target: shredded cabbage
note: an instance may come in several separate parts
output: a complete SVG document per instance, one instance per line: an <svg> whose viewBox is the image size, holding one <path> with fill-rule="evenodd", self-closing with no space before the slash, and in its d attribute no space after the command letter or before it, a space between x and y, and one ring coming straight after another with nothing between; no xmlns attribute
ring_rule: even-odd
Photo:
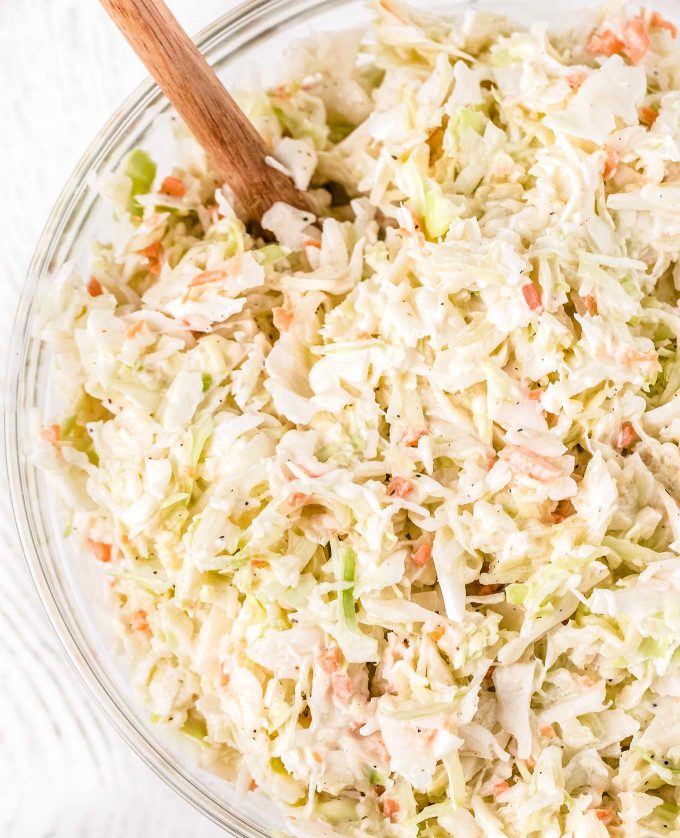
<svg viewBox="0 0 680 838"><path fill-rule="evenodd" d="M294 48L279 87L240 97L276 160L309 195L314 214L277 203L262 220L275 242L241 225L194 140L177 131L175 170L163 171L141 150L100 183L117 216L112 239L95 245L86 275L67 264L44 304L41 334L50 347L61 412L45 421L38 448L41 464L56 474L73 538L106 566L118 634L152 718L200 741L202 754L244 790L259 787L282 807L293 835L455 838L618 835L633 838L680 833L680 308L680 51L674 26L649 8L631 13L615 1L555 33L539 23L525 30L481 11L450 20L382 0L371 31L318 36Z"/></svg>

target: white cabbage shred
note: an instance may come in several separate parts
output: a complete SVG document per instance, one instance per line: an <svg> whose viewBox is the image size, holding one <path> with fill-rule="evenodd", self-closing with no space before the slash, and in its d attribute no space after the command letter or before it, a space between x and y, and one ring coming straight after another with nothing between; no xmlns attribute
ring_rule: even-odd
<svg viewBox="0 0 680 838"><path fill-rule="evenodd" d="M650 8L627 10L619 3L575 16L576 26L557 33L538 23L525 30L481 11L451 21L383 0L371 31L323 35L295 48L280 87L241 98L276 160L310 196L314 214L276 204L262 221L276 241L245 231L193 140L179 132L176 169L160 173L140 151L130 172L106 176L102 188L117 208L113 240L96 245L86 273L66 265L44 307L42 334L51 348L62 413L46 420L38 450L71 511L69 528L109 573L118 633L153 718L199 739L217 771L278 801L294 835L396 838L680 835L680 394L680 49L674 26Z"/></svg>

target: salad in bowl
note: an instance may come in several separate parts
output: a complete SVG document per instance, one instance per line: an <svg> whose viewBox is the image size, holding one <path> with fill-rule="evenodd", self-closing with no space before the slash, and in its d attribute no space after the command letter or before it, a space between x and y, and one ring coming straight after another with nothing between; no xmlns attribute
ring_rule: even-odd
<svg viewBox="0 0 680 838"><path fill-rule="evenodd" d="M316 36L294 46L274 88L242 94L239 100L280 166L310 198L310 213L275 203L257 230L244 227L199 145L174 122L173 164L164 168L142 147L98 181L116 219L113 236L92 244L90 265L65 264L41 310L41 336L50 348L58 405L42 421L37 454L66 504L69 536L101 566L119 641L151 719L199 740L207 760L243 792L259 789L279 805L291 835L401 838L672 835L680 832L680 368L677 353L680 330L680 48L675 24L656 11L609 3L556 30L538 22L526 28L474 8L452 19L381 0L370 29Z"/></svg>

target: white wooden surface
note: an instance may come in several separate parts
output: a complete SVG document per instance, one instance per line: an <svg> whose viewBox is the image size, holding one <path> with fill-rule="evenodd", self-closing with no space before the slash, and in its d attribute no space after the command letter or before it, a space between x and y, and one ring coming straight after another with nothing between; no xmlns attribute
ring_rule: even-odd
<svg viewBox="0 0 680 838"><path fill-rule="evenodd" d="M42 612L21 558L11 518L3 474L0 490L0 832L1 838L215 838L224 834L176 796L126 747L94 708L63 657ZM144 75L140 65L94 0L0 0L0 344L5 347L17 297L34 243L60 189L82 152L106 119ZM188 30L193 33L236 4L233 0L169 0L169 4Z"/></svg>

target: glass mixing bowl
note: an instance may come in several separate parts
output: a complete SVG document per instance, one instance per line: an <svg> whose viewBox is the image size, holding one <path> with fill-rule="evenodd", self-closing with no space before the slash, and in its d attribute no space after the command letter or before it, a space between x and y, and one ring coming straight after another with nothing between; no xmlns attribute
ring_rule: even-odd
<svg viewBox="0 0 680 838"><path fill-rule="evenodd" d="M225 781L203 768L191 746L153 728L134 697L124 663L116 657L104 599L102 574L70 544L63 534L63 522L43 474L33 465L32 456L40 415L49 415L51 397L49 359L34 331L37 301L50 290L50 275L69 259L85 266L89 241L106 236L112 225L111 212L92 187L93 173L117 168L129 151L141 144L155 153L158 140L154 122L171 108L156 86L147 80L110 119L85 154L63 190L35 250L17 314L10 354L5 423L7 459L14 511L25 557L49 618L70 659L94 700L140 757L178 793L236 838L260 838L282 824L273 806L262 799L247 800ZM276 59L291 42L316 32L364 26L372 15L367 3L354 0L252 0L216 22L199 36L199 45L229 87L238 87L254 75L266 84L276 79ZM551 22L575 20L579 8L570 0L445 0L413 0L416 7L439 8L449 13L471 6L505 13L522 22L548 18ZM654 6L671 17L677 17L677 0L660 1Z"/></svg>

